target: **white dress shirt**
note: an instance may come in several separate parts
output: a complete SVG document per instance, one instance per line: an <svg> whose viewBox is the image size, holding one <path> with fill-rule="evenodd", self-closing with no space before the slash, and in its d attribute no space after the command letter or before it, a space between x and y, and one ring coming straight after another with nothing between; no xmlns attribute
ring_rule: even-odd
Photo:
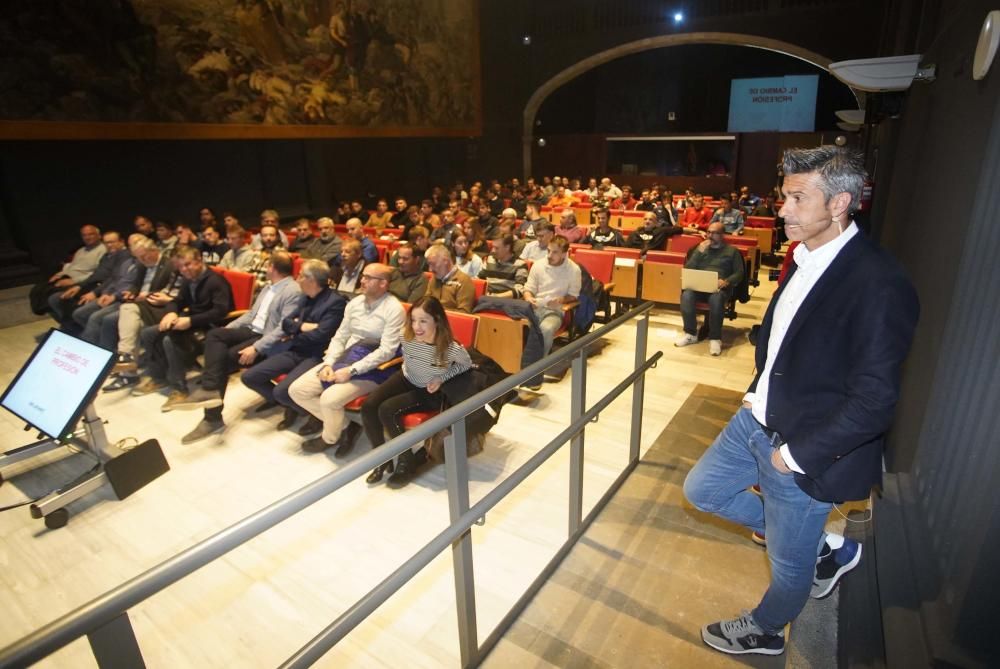
<svg viewBox="0 0 1000 669"><path fill-rule="evenodd" d="M840 235L812 252L803 244L797 245L793 254L797 268L790 278L775 306L769 336L766 362L754 392L747 392L743 400L751 403L753 416L761 425L767 425L767 401L771 371L787 332L799 309L815 285L842 249L858 232L857 226L852 222ZM787 444L781 444L780 451L785 462L794 472L805 473L792 458Z"/></svg>

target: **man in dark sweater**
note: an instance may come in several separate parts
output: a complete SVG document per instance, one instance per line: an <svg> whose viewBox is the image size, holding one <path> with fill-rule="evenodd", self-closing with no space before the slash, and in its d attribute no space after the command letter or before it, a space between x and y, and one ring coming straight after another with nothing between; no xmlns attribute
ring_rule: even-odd
<svg viewBox="0 0 1000 669"><path fill-rule="evenodd" d="M643 254L650 250L664 250L668 237L684 232L679 226L661 224L655 212L647 211L644 215L642 227L633 230L628 237L626 244L627 247L640 249Z"/></svg>
<svg viewBox="0 0 1000 669"><path fill-rule="evenodd" d="M707 239L694 248L685 263L685 268L716 271L718 275L718 290L713 293L701 293L688 289L682 290L680 305L685 330L674 344L679 347L697 343L696 302L700 300L707 300L709 305L709 335L710 353L716 356L721 354L721 330L725 307L732 295L735 288L744 280L745 264L742 256L736 248L725 243L724 238L724 226L720 221L709 225Z"/></svg>
<svg viewBox="0 0 1000 669"><path fill-rule="evenodd" d="M144 395L169 387L171 392L161 410L168 411L188 395L185 373L200 349L196 333L206 331L220 324L232 308L233 300L230 286L222 276L205 265L200 251L192 247L182 247L177 253L180 272L184 279L176 298L166 305L166 313L157 324L146 327L140 332L140 339L146 352L146 371L149 376L133 389L133 395Z"/></svg>
<svg viewBox="0 0 1000 669"><path fill-rule="evenodd" d="M342 322L347 301L341 294L329 288L330 267L321 260L311 259L304 262L297 280L304 296L296 312L283 320L281 326L289 344L288 349L254 365L242 373L241 380L246 386L261 395L265 401L258 409L264 410L278 403L285 407L284 416L278 426L279 430L289 428L300 415L309 415L292 401L288 394L288 387L301 375L321 362L323 354L331 338ZM313 434L322 428L321 421L310 416L306 424L299 430L300 434ZM274 380L283 374L285 378L275 385Z"/></svg>

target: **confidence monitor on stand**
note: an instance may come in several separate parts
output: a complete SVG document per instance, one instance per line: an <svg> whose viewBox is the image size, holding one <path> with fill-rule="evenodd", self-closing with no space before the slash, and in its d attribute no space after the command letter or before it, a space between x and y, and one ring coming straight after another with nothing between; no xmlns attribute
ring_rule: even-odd
<svg viewBox="0 0 1000 669"><path fill-rule="evenodd" d="M93 398L116 360L112 352L57 330L50 330L0 398L0 405L28 423L26 429L38 429L47 438L0 455L0 468L72 443L92 454L99 461L95 469L32 504L31 513L34 518L45 518L48 527L60 527L66 523L69 514L63 507L100 487L106 481L110 481L118 497L122 499L169 469L157 442L150 440L122 454L108 444L103 425L92 404ZM82 430L75 429L82 417Z"/></svg>

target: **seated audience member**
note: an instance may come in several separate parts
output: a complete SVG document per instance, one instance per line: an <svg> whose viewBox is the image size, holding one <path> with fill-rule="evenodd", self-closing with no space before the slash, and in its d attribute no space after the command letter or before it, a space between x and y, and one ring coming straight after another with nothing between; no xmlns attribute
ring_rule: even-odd
<svg viewBox="0 0 1000 669"><path fill-rule="evenodd" d="M349 298L363 289L361 279L364 267L368 264L362 256L361 243L352 238L343 242L339 265L333 269L333 278L338 292Z"/></svg>
<svg viewBox="0 0 1000 669"><path fill-rule="evenodd" d="M733 207L731 196L723 195L720 197L722 206L713 214L710 222L713 223L717 222L722 223L725 233L730 234L742 235L745 222L745 217L742 211Z"/></svg>
<svg viewBox="0 0 1000 669"><path fill-rule="evenodd" d="M390 227L398 228L402 228L406 225L409 213L409 207L406 199L398 195L394 202L395 210L390 219Z"/></svg>
<svg viewBox="0 0 1000 669"><path fill-rule="evenodd" d="M471 278L478 276L483 264L481 256L473 251L470 247L469 236L463 231L460 230L455 232L451 240L451 244L455 257L456 267L462 272Z"/></svg>
<svg viewBox="0 0 1000 669"><path fill-rule="evenodd" d="M498 190L500 186L499 184L495 184L495 188L488 190L484 199L480 200L481 204L487 204L490 214L495 218L499 217L505 205L502 196Z"/></svg>
<svg viewBox="0 0 1000 669"><path fill-rule="evenodd" d="M442 243L450 246L452 237L459 228L456 226L454 212L447 208L439 215L438 219L442 223L439 227L431 232L431 243Z"/></svg>
<svg viewBox="0 0 1000 669"><path fill-rule="evenodd" d="M420 214L420 210L416 206L411 206L407 209L406 216L403 224L401 227L401 239L409 239L410 232L415 227L422 227L427 231L427 235L430 236L430 229L423 225Z"/></svg>
<svg viewBox="0 0 1000 669"><path fill-rule="evenodd" d="M543 340L543 355L547 355L551 350L553 339L564 318L563 305L577 299L580 293L582 276L579 266L568 258L569 243L565 238L557 237L549 241L547 258L539 260L532 265L523 292L523 298L533 306ZM541 376L528 382L527 386L533 391L541 387Z"/></svg>
<svg viewBox="0 0 1000 669"><path fill-rule="evenodd" d="M601 178L600 186L605 187L606 193L606 197L612 200L622 197L622 191L619 187L612 183L611 179L607 177Z"/></svg>
<svg viewBox="0 0 1000 669"><path fill-rule="evenodd" d="M401 301L411 304L424 295L427 291L428 280L424 272L424 261L423 252L408 244L398 248L394 256L396 264L390 280L389 291Z"/></svg>
<svg viewBox="0 0 1000 669"><path fill-rule="evenodd" d="M300 254L302 258L322 260L332 268L339 263L342 244L341 240L336 233L333 220L327 216L317 220L319 236L311 240L308 246L302 249Z"/></svg>
<svg viewBox="0 0 1000 669"><path fill-rule="evenodd" d="M721 354L721 331L725 308L731 297L735 288L743 281L745 272L745 263L741 254L736 248L725 243L723 223L714 222L709 225L708 238L695 247L685 263L686 268L717 271L718 275L718 290L713 293L698 293L689 289L682 290L680 305L685 330L675 342L675 346L682 347L697 343L696 304L698 300L707 300L709 305L709 342L711 355L717 356Z"/></svg>
<svg viewBox="0 0 1000 669"><path fill-rule="evenodd" d="M291 400L322 422L322 434L304 441L302 448L308 452L320 452L336 446L335 456L342 457L350 452L361 426L351 423L345 428L344 405L357 397L370 393L393 372L378 368L397 356L404 323L404 310L401 303L387 291L392 268L383 264L375 263L364 267L362 294L353 298L347 305L342 323L329 343L321 363L303 373L288 388Z"/></svg>
<svg viewBox="0 0 1000 669"><path fill-rule="evenodd" d="M213 266L220 264L223 257L229 249L228 244L221 240L219 233L215 225L205 225L202 230L201 234L202 238L193 244L202 253L203 259L206 265Z"/></svg>
<svg viewBox="0 0 1000 669"><path fill-rule="evenodd" d="M166 304L166 312L157 324L144 327L140 334L140 340L145 351L147 378L133 388L133 395L145 395L167 388L171 389L162 410L168 411L188 395L186 373L200 349L197 335L219 325L232 308L232 296L229 284L222 276L206 267L199 252L191 247L182 247L176 253L184 279L175 299Z"/></svg>
<svg viewBox="0 0 1000 669"><path fill-rule="evenodd" d="M357 218L361 221L367 220L370 215L361 201L355 200L350 202L350 217Z"/></svg>
<svg viewBox="0 0 1000 669"><path fill-rule="evenodd" d="M516 230L516 234L525 239L534 239L536 232L536 225L542 222L548 222L540 213L541 205L538 201L534 200L527 203L524 220Z"/></svg>
<svg viewBox="0 0 1000 669"><path fill-rule="evenodd" d="M480 226L479 222L477 218L469 218L461 231L465 234L469 247L472 252L482 256L488 255L490 249L490 245L483 230Z"/></svg>
<svg viewBox="0 0 1000 669"><path fill-rule="evenodd" d="M486 203L481 203L478 208L477 222L482 230L485 237L489 239L497 233L499 222L498 218L494 216Z"/></svg>
<svg viewBox="0 0 1000 669"><path fill-rule="evenodd" d="M562 211L560 215L560 222L554 231L555 235L565 238L571 243L577 243L582 241L589 233L589 229L585 226L581 226L577 224L576 215L573 210L567 208Z"/></svg>
<svg viewBox="0 0 1000 669"><path fill-rule="evenodd" d="M280 229L280 218L278 212L272 209L261 211L260 218L260 228L262 229L266 226L272 226L277 232L277 240L274 245L283 249L287 249L289 242L286 235ZM252 235L250 247L256 250L266 249L266 245L262 239L260 233Z"/></svg>
<svg viewBox="0 0 1000 669"><path fill-rule="evenodd" d="M332 216L337 224L345 224L351 218L350 209L350 203L342 200L338 205L333 216Z"/></svg>
<svg viewBox="0 0 1000 669"><path fill-rule="evenodd" d="M302 217L296 223L295 227L296 237L289 243L288 250L289 252L302 254L305 249L309 246L314 239L313 229L311 222L308 218Z"/></svg>
<svg viewBox="0 0 1000 669"><path fill-rule="evenodd" d="M79 306L72 311L72 318L79 330L81 338L90 343L99 344L103 322L107 319L117 321L117 314L123 300L136 290L139 280L139 269L131 252L125 248L120 236L117 232L109 232L104 234L104 242L107 249L106 255L109 259L107 275L95 273L90 279L80 286L81 290L87 288L78 299ZM64 329L76 330L66 323ZM139 240L143 237L136 235Z"/></svg>
<svg viewBox="0 0 1000 669"><path fill-rule="evenodd" d="M592 214L597 222L597 226L591 230L584 243L589 243L595 249L602 249L606 247L625 247L625 241L621 231L610 227L610 212L606 209L595 209Z"/></svg>
<svg viewBox="0 0 1000 669"><path fill-rule="evenodd" d="M246 243L246 231L237 224L227 229L227 243L229 248L223 256L219 264L221 268L251 273L257 262L257 252Z"/></svg>
<svg viewBox="0 0 1000 669"><path fill-rule="evenodd" d="M375 212L371 213L367 219L366 226L375 228L379 232L388 227L393 227L392 222L393 214L388 211L388 201L381 197L377 202Z"/></svg>
<svg viewBox="0 0 1000 669"><path fill-rule="evenodd" d="M661 250L665 249L667 238L673 235L682 233L682 229L677 226L662 225L654 212L648 211L644 213L642 227L632 230L627 239L626 246L639 249L644 254L649 250Z"/></svg>
<svg viewBox="0 0 1000 669"><path fill-rule="evenodd" d="M512 192L508 208L513 210L515 212L514 219L524 217L526 210L527 200L522 189L518 188L514 188Z"/></svg>
<svg viewBox="0 0 1000 669"><path fill-rule="evenodd" d="M521 259L534 262L545 259L548 255L548 251L550 242L554 236L554 227L546 221L539 221L534 226L535 234L535 238L526 244L520 256Z"/></svg>
<svg viewBox="0 0 1000 669"><path fill-rule="evenodd" d="M443 305L433 297L425 296L413 304L406 322L402 343L403 355L403 366L371 393L362 406L361 413L365 431L373 449L385 444L387 432L389 440L403 434L402 417L408 413L441 409L443 401L439 392L443 383L469 370L472 365L468 352L454 339ZM379 482L385 471L393 472L386 485L396 488L407 484L415 471L426 459L426 450L422 447L416 453L408 449L400 455L394 472L391 461L376 467L366 480L370 485Z"/></svg>
<svg viewBox="0 0 1000 669"><path fill-rule="evenodd" d="M491 236L487 238L492 240L498 238L500 235L500 224L507 223L511 225L512 229L516 229L518 222L518 213L513 207L508 207L503 210L497 226Z"/></svg>
<svg viewBox="0 0 1000 669"><path fill-rule="evenodd" d="M435 230L441 225L440 218L434 210L433 201L426 199L421 202L419 209L420 223L429 230Z"/></svg>
<svg viewBox="0 0 1000 669"><path fill-rule="evenodd" d="M759 202L757 206L752 211L749 215L756 217L765 217L776 218L778 215L778 210L775 204L775 200L773 194L767 194L763 201Z"/></svg>
<svg viewBox="0 0 1000 669"><path fill-rule="evenodd" d="M638 202L633 196L631 187L625 184L622 188L622 196L619 198L613 199L610 206L611 209L629 211L634 210Z"/></svg>
<svg viewBox="0 0 1000 669"><path fill-rule="evenodd" d="M688 186L685 190L684 194L678 201L676 206L678 210L682 210L693 205L693 199L695 196L695 192L693 186Z"/></svg>
<svg viewBox="0 0 1000 669"><path fill-rule="evenodd" d="M177 242L175 248L183 246L190 246L198 248L199 236L190 226L182 223L175 224L175 234L177 238Z"/></svg>
<svg viewBox="0 0 1000 669"><path fill-rule="evenodd" d="M256 289L259 290L267 284L270 259L274 252L286 250L280 240L279 230L274 224L266 224L261 226L259 233L255 236L258 240L260 245L258 249L253 263L247 271L256 276Z"/></svg>
<svg viewBox="0 0 1000 669"><path fill-rule="evenodd" d="M204 364L199 386L185 398L175 403L172 408L180 410L204 409L203 419L194 429L182 438L182 444L192 443L221 431L225 427L222 415L224 398L230 374L241 367L248 367L269 356L287 350L282 322L298 310L302 295L298 284L292 276L292 256L286 251L278 251L272 254L268 269L269 285L261 290L249 311L227 325L209 330L204 343Z"/></svg>
<svg viewBox="0 0 1000 669"><path fill-rule="evenodd" d="M425 258L432 274L426 294L435 297L448 309L471 313L475 302L475 289L470 277L455 266L452 251L443 245L432 245L425 254Z"/></svg>
<svg viewBox="0 0 1000 669"><path fill-rule="evenodd" d="M291 400L288 391L289 386L304 373L322 362L323 353L343 319L347 300L329 287L330 268L325 262L311 258L303 263L297 281L304 295L296 310L282 320L281 325L286 350L269 356L243 372L240 379L246 386L261 395L265 402L254 411L263 411L277 403L285 407L284 415L277 428L281 430L290 428L299 415L307 414ZM298 432L303 435L316 434L323 426L317 418L311 416ZM286 376L275 385L274 380L282 374Z"/></svg>
<svg viewBox="0 0 1000 669"><path fill-rule="evenodd" d="M491 296L509 298L520 298L528 275L527 263L516 257L513 250L516 239L513 235L508 234L494 241L492 254L488 257L478 277L487 281L486 293Z"/></svg>
<svg viewBox="0 0 1000 669"><path fill-rule="evenodd" d="M568 207L578 203L577 198L572 195L564 186L560 185L556 190L555 194L549 199L548 203L550 206L559 208Z"/></svg>
<svg viewBox="0 0 1000 669"><path fill-rule="evenodd" d="M597 197L599 192L598 186L598 182L596 178L591 177L588 180L587 188L582 191L584 193L591 199Z"/></svg>
<svg viewBox="0 0 1000 669"><path fill-rule="evenodd" d="M204 207L199 210L198 218L199 220L199 231L204 232L205 228L209 226L216 227L218 223L213 210L208 207Z"/></svg>
<svg viewBox="0 0 1000 669"><path fill-rule="evenodd" d="M470 216L470 214L462 209L460 200L456 198L449 199L448 209L453 213L456 226L463 227Z"/></svg>
<svg viewBox="0 0 1000 669"><path fill-rule="evenodd" d="M655 211L656 204L654 200L650 189L641 189L640 198L634 207L634 211Z"/></svg>
<svg viewBox="0 0 1000 669"><path fill-rule="evenodd" d="M741 186L739 193L739 197L737 201L737 207L747 215L752 215L753 210L760 204L761 200L757 195L751 193L748 186Z"/></svg>
<svg viewBox="0 0 1000 669"><path fill-rule="evenodd" d="M157 221L154 227L156 239L154 241L163 253L170 253L178 243L178 239L175 233L174 226L164 221Z"/></svg>
<svg viewBox="0 0 1000 669"><path fill-rule="evenodd" d="M652 211L656 214L661 225L673 226L677 225L678 214L673 205L673 193L668 189L661 194L657 203Z"/></svg>
<svg viewBox="0 0 1000 669"><path fill-rule="evenodd" d="M232 212L223 212L223 222L224 228L227 233L235 226L241 225L238 219Z"/></svg>
<svg viewBox="0 0 1000 669"><path fill-rule="evenodd" d="M143 215L137 215L134 219L133 223L135 232L143 235L155 242L157 238L155 231L155 227L152 221L147 217Z"/></svg>
<svg viewBox="0 0 1000 669"><path fill-rule="evenodd" d="M513 249L514 257L519 258L526 244L525 240L522 239L516 235L517 226L507 221L501 221L499 228L499 234L498 239L513 235L514 237L514 242Z"/></svg>
<svg viewBox="0 0 1000 669"><path fill-rule="evenodd" d="M366 263L373 263L378 261L379 255L378 250L373 241L366 236L360 219L353 217L346 222L347 233L348 237L352 238L360 244L362 255Z"/></svg>
<svg viewBox="0 0 1000 669"><path fill-rule="evenodd" d="M109 350L117 350L116 364L110 376L112 381L102 388L105 393L130 388L139 383L135 354L141 327L159 322L166 312L166 304L176 297L181 278L175 267L175 259L162 253L150 239L146 238L132 244L132 252L139 264L141 272L138 293L126 295L115 320L106 319L102 325L100 345Z"/></svg>
<svg viewBox="0 0 1000 669"><path fill-rule="evenodd" d="M83 283L95 272L101 259L107 251L107 247L103 244L100 230L92 225L83 225L79 231L83 245L75 251L71 259L45 280L32 287L29 297L32 312L37 315L43 315L49 311L49 297L56 293L62 293L72 286Z"/></svg>
<svg viewBox="0 0 1000 669"><path fill-rule="evenodd" d="M703 230L707 230L709 224L711 220L713 213L709 207L705 206L703 196L699 194L695 194L692 198L691 205L685 208L679 224L685 228Z"/></svg>

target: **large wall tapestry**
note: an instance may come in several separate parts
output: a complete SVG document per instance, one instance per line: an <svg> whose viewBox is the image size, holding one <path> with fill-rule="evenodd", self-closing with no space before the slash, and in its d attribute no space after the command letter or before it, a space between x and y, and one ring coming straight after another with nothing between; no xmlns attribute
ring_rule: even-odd
<svg viewBox="0 0 1000 669"><path fill-rule="evenodd" d="M481 132L478 21L476 0L3 0L0 12L0 137L11 138L230 138L425 135L473 135Z"/></svg>

